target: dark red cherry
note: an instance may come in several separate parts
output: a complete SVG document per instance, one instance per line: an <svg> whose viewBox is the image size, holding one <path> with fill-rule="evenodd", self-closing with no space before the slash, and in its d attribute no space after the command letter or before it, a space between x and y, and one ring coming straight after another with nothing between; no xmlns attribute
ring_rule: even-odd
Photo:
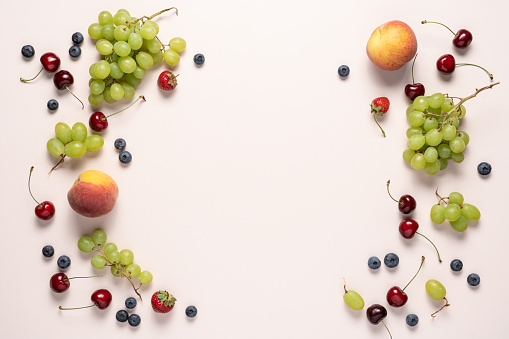
<svg viewBox="0 0 509 339"><path fill-rule="evenodd" d="M107 308L111 302L112 300L112 296L110 292L108 290L104 289L99 289L94 292L91 297L92 302L94 302L97 307L102 310Z"/></svg>
<svg viewBox="0 0 509 339"><path fill-rule="evenodd" d="M445 54L438 58L438 59L436 64L437 68L442 74L447 74L445 75L451 74L454 72L456 65L454 56L450 54Z"/></svg>
<svg viewBox="0 0 509 339"><path fill-rule="evenodd" d="M473 37L470 31L469 31L465 29L460 29L456 34L454 40L453 38L453 43L455 47L460 48L465 48L469 46L472 41Z"/></svg>
<svg viewBox="0 0 509 339"><path fill-rule="evenodd" d="M55 85L57 89L62 90L71 85L74 83L74 79L71 73L65 70L60 70L59 72L55 73L53 80L54 84Z"/></svg>
<svg viewBox="0 0 509 339"><path fill-rule="evenodd" d="M368 320L370 323L375 325L379 323L387 316L387 312L386 308L379 304L374 304L367 308L366 312Z"/></svg>
<svg viewBox="0 0 509 339"><path fill-rule="evenodd" d="M55 54L51 52L47 52L41 56L40 61L46 71L51 73L56 71L60 66L60 61L59 57Z"/></svg>
<svg viewBox="0 0 509 339"><path fill-rule="evenodd" d="M407 84L405 87L405 94L409 99L413 101L416 97L420 96L424 96L425 92L425 88L423 84L421 83L415 83L413 84Z"/></svg>
<svg viewBox="0 0 509 339"><path fill-rule="evenodd" d="M406 214L408 214L415 210L416 206L416 202L414 198L410 195L407 194L400 197L398 207L401 213Z"/></svg>
<svg viewBox="0 0 509 339"><path fill-rule="evenodd" d="M387 293L386 299L390 306L396 307L400 307L404 305L408 300L408 296L401 288L397 286L392 286Z"/></svg>
<svg viewBox="0 0 509 339"><path fill-rule="evenodd" d="M105 115L101 112L95 112L90 116L89 121L89 125L91 129L97 132L101 132L102 131L108 127L108 121Z"/></svg>
<svg viewBox="0 0 509 339"><path fill-rule="evenodd" d="M48 220L52 218L54 216L55 212L55 208L54 204L49 201L43 201L43 202L36 206L35 209L35 213L37 217L43 220Z"/></svg>
<svg viewBox="0 0 509 339"><path fill-rule="evenodd" d="M70 286L70 281L66 274L62 273L56 273L51 277L50 282L50 287L53 291L57 293L61 293L67 290Z"/></svg>
<svg viewBox="0 0 509 339"><path fill-rule="evenodd" d="M413 237L417 231L419 227L419 225L415 220L411 219L406 219L402 221L401 222L399 226L399 231L402 236L407 239L409 239Z"/></svg>

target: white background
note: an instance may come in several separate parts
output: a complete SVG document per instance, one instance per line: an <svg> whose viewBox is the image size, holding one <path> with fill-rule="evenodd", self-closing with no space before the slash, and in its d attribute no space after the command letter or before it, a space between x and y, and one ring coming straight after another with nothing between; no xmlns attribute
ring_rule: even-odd
<svg viewBox="0 0 509 339"><path fill-rule="evenodd" d="M2 110L1 218L2 222L2 338L48 338L61 335L84 339L96 334L114 337L232 338L389 338L382 325L369 325L364 311L351 311L342 301L343 276L349 288L361 293L367 305L379 302L388 308L387 325L395 338L474 338L507 336L507 229L506 207L508 162L505 150L509 45L504 40L507 7L505 1L429 1L413 5L406 1L231 1L57 1L3 1ZM89 65L99 59L92 40L85 33L100 11L127 8L133 16L149 15L170 6L178 6L179 16L170 11L156 19L163 42L177 35L186 39L188 46L174 72L179 73L177 90L168 95L156 87L156 77L166 67L164 63L149 71L137 91L148 100L110 119L102 151L69 161L47 176L55 161L44 148L57 122L86 122L94 109L87 103L85 111L69 93L54 88L51 74L43 74L29 85L19 82L19 76L28 77L40 70L39 56L53 50L62 60L61 68L71 71L76 81L71 89L86 102ZM464 97L490 82L486 74L476 67L459 67L451 77L442 77L435 69L436 58L445 53L454 53L458 62L478 63L489 69L502 84L466 103L467 115L460 126L471 136L463 164L453 164L435 177L410 169L400 156L406 145L406 130L404 85L411 82L410 64L395 73L378 70L366 57L365 45L373 29L392 18L405 21L415 30L419 46L414 79L425 84L427 95L438 91ZM58 296L48 288L49 277L58 271L55 258L65 253L73 259L67 275L80 276L97 273L89 264L90 255L79 253L75 242L98 227L105 229L111 241L135 252L135 262L154 273L154 282L141 290L144 300L135 310L143 319L138 329L116 322L115 313L133 292L128 282L107 274L102 278L72 281L70 290ZM76 215L68 206L66 194L79 172L94 168L112 175L121 192L113 213L93 220ZM482 211L482 218L461 235L445 225L433 225L428 216L437 186L443 195L458 190ZM421 238L403 239L396 228L403 217L386 194L386 180L391 179L392 195L413 194L418 204L413 216L420 224L420 231L435 241L445 262L439 264L431 245ZM408 288L409 302L400 309L389 308L385 300L386 291L393 285L404 286L413 275L423 254L427 259L420 274ZM89 304L92 291L106 287L113 293L113 304L105 310L58 311L58 305L76 306ZM445 284L450 305L433 320L429 315L442 305L427 297L423 284L432 277ZM38 221L27 188L29 169L33 164L32 191L38 200L50 200L56 205L56 216L49 222ZM453 30L468 28L475 36L466 52L456 51L451 42L453 35L440 25L420 25L423 19L446 22ZM148 299L157 289L167 289L178 298L175 308L168 316L153 313ZM369 102L378 95L391 98L390 112L380 120L388 136L383 138L370 113ZM387 252L397 252L401 262L396 269L369 270L366 260L374 254L382 259ZM112 141L123 136L134 159L127 167L120 164ZM86 35L81 58L72 61L67 52L75 30ZM490 161L494 171L485 179L475 169L480 161ZM24 60L19 51L24 44L32 44L37 52L33 60ZM126 106L127 100L99 107L106 115ZM465 279L473 271L483 279L478 288L470 288ZM448 266L453 258L463 259L464 270L456 274ZM54 245L56 255L49 261L40 252L45 244ZM421 320L414 329L406 325L405 316L415 312ZM336 71L341 64L350 65L351 75L342 81ZM204 53L207 62L200 69L192 63L194 53ZM183 310L191 304L198 308L198 317L188 320ZM60 108L52 114L45 107L50 97L60 101Z"/></svg>

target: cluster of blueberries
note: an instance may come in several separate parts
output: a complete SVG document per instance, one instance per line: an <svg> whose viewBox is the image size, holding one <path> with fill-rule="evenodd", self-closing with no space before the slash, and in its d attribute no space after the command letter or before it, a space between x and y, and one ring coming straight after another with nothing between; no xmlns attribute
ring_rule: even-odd
<svg viewBox="0 0 509 339"><path fill-rule="evenodd" d="M127 164L132 161L132 156L130 152L125 150L126 145L126 141L122 138L118 138L114 141L114 145L116 149L120 151L119 156L120 163Z"/></svg>
<svg viewBox="0 0 509 339"><path fill-rule="evenodd" d="M134 327L138 326L141 322L141 318L138 314L134 313L133 312L130 316L126 310L121 310L117 311L116 316L117 321L121 322L125 322L127 321L130 325ZM130 297L125 300L125 304L126 308L130 310L135 308L137 304L136 298Z"/></svg>
<svg viewBox="0 0 509 339"><path fill-rule="evenodd" d="M57 260L57 264L60 269L66 269L70 266L71 262L71 259L66 255L61 255ZM42 252L43 256L47 258L51 258L54 254L54 250L53 246L49 245L47 245L43 247Z"/></svg>

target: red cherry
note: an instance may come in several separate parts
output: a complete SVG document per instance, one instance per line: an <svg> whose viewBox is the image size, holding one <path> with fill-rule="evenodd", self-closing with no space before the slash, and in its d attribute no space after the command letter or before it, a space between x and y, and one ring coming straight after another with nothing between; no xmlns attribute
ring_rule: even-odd
<svg viewBox="0 0 509 339"><path fill-rule="evenodd" d="M74 83L74 79L71 73L65 70L62 70L54 74L53 82L57 89L62 90L71 85Z"/></svg>
<svg viewBox="0 0 509 339"><path fill-rule="evenodd" d="M50 287L53 291L57 293L61 293L65 291L70 287L70 283L69 279L66 274L62 273L56 273L51 277L50 282Z"/></svg>
<svg viewBox="0 0 509 339"><path fill-rule="evenodd" d="M469 46L472 41L473 37L470 31L469 31L465 29L460 29L456 34L454 40L453 38L453 43L455 47L460 48L465 48Z"/></svg>
<svg viewBox="0 0 509 339"><path fill-rule="evenodd" d="M94 292L91 297L92 302L94 302L97 307L102 310L107 308L111 302L112 300L112 296L110 292L108 290L104 289L99 289Z"/></svg>
<svg viewBox="0 0 509 339"><path fill-rule="evenodd" d="M49 201L44 201L40 203L35 199L31 191L30 183L31 181L31 177L34 167L32 166L30 170L28 184L29 192L34 201L38 204L35 208L35 213L37 217L43 220L49 220L54 216L55 212L55 206Z"/></svg>
<svg viewBox="0 0 509 339"><path fill-rule="evenodd" d="M387 183L387 191L392 200L398 202L398 208L402 214L408 214L415 210L416 206L416 202L414 198L410 195L406 194L400 197L398 201L392 197L389 190L390 180L388 180Z"/></svg>
<svg viewBox="0 0 509 339"><path fill-rule="evenodd" d="M102 131L108 127L108 121L105 115L101 112L94 112L90 117L89 121L89 125L91 129L97 132L101 132Z"/></svg>
<svg viewBox="0 0 509 339"><path fill-rule="evenodd" d="M437 61L436 65L438 70L443 74L452 74L454 71L456 66L455 59L451 54L443 54Z"/></svg>
<svg viewBox="0 0 509 339"><path fill-rule="evenodd" d="M390 306L396 307L400 307L404 305L408 300L408 296L402 289L397 286L392 286L387 293L386 298Z"/></svg>
<svg viewBox="0 0 509 339"><path fill-rule="evenodd" d="M405 219L400 223L399 227L399 231L402 236L407 239L409 239L413 237L417 231L419 227L419 225L415 220L411 219Z"/></svg>
<svg viewBox="0 0 509 339"><path fill-rule="evenodd" d="M420 96L424 96L425 92L425 88L423 84L421 83L415 83L413 84L407 84L405 87L405 94L409 99L413 101L416 97Z"/></svg>
<svg viewBox="0 0 509 339"><path fill-rule="evenodd" d="M60 61L59 57L55 54L51 52L47 52L41 56L40 61L46 71L51 73L56 71L60 66Z"/></svg>

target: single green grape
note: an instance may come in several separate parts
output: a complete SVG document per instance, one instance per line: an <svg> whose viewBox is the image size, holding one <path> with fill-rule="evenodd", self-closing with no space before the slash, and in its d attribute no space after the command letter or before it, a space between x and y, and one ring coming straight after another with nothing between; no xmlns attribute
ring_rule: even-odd
<svg viewBox="0 0 509 339"><path fill-rule="evenodd" d="M115 40L120 41L127 41L128 39L130 34L131 34L128 27L124 25L120 25L116 27L115 26L114 35Z"/></svg>
<svg viewBox="0 0 509 339"><path fill-rule="evenodd" d="M94 70L95 76L99 79L104 79L109 75L110 71L110 67L109 63L105 60L101 60L95 64Z"/></svg>
<svg viewBox="0 0 509 339"><path fill-rule="evenodd" d="M104 99L104 101L111 104L117 101L111 97L110 92L110 86L106 87L103 93Z"/></svg>
<svg viewBox="0 0 509 339"><path fill-rule="evenodd" d="M143 39L139 33L133 32L132 34L131 32L128 38L128 42L131 48L131 50L138 50L142 47L143 41Z"/></svg>
<svg viewBox="0 0 509 339"><path fill-rule="evenodd" d="M103 147L104 143L104 140L102 136L96 134L92 134L92 135L86 137L84 141L84 143L88 152L94 152L99 150Z"/></svg>
<svg viewBox="0 0 509 339"><path fill-rule="evenodd" d="M139 33L143 39L149 40L154 39L157 34L157 33L156 29L152 26L145 23L141 28L139 32Z"/></svg>
<svg viewBox="0 0 509 339"><path fill-rule="evenodd" d="M413 135L418 134L423 134L423 132L422 128L418 127L411 127L407 129L406 134L407 138L409 138Z"/></svg>
<svg viewBox="0 0 509 339"><path fill-rule="evenodd" d="M449 146L452 152L454 153L458 153L462 152L465 148L465 143L462 138L458 137L456 137L449 142Z"/></svg>
<svg viewBox="0 0 509 339"><path fill-rule="evenodd" d="M116 277L120 277L122 275L122 271L119 269L114 265L112 266L111 267L111 274Z"/></svg>
<svg viewBox="0 0 509 339"><path fill-rule="evenodd" d="M466 203L465 202L462 206L461 212L464 217L468 220L473 221L479 220L481 216L481 214L478 208L473 205Z"/></svg>
<svg viewBox="0 0 509 339"><path fill-rule="evenodd" d="M359 310L363 309L364 305L364 301L362 297L356 292L352 290L348 290L347 292L343 294L343 299L347 306L348 306L354 310Z"/></svg>
<svg viewBox="0 0 509 339"><path fill-rule="evenodd" d="M131 52L131 48L129 44L125 41L117 41L114 46L115 53L120 57L128 56Z"/></svg>
<svg viewBox="0 0 509 339"><path fill-rule="evenodd" d="M429 104L427 98L424 96L419 96L415 98L413 102L414 108L418 111L422 112L426 110L429 106Z"/></svg>
<svg viewBox="0 0 509 339"><path fill-rule="evenodd" d="M168 49L164 52L163 57L164 59L167 64L171 66L177 66L180 61L180 55L176 52L170 49Z"/></svg>
<svg viewBox="0 0 509 339"><path fill-rule="evenodd" d="M120 82L120 84L123 87L124 91L124 98L126 99L130 99L134 97L135 93L135 88L131 85L128 83L124 81Z"/></svg>
<svg viewBox="0 0 509 339"><path fill-rule="evenodd" d="M98 78L95 74L95 69L96 63L93 63L89 68L89 75L94 79L98 79Z"/></svg>
<svg viewBox="0 0 509 339"><path fill-rule="evenodd" d="M102 230L98 229L93 232L92 237L93 242L97 245L100 246L106 243L107 237L106 233Z"/></svg>
<svg viewBox="0 0 509 339"><path fill-rule="evenodd" d="M464 201L464 198L462 194L458 192L451 192L449 195L448 200L449 198L449 203L457 204L458 205L462 205Z"/></svg>
<svg viewBox="0 0 509 339"><path fill-rule="evenodd" d="M454 221L458 219L461 215L461 210L458 204L449 203L445 208L444 213L445 218L450 221Z"/></svg>
<svg viewBox="0 0 509 339"><path fill-rule="evenodd" d="M423 126L424 131L428 132L429 131L432 129L437 129L438 127L438 121L433 117L428 117L423 124L422 128Z"/></svg>
<svg viewBox="0 0 509 339"><path fill-rule="evenodd" d="M451 124L457 128L459 125L459 120L457 116L454 116L451 120Z"/></svg>
<svg viewBox="0 0 509 339"><path fill-rule="evenodd" d="M120 263L120 253L116 250L111 250L106 253L105 251L105 254L109 262L114 264L116 263Z"/></svg>
<svg viewBox="0 0 509 339"><path fill-rule="evenodd" d="M134 70L132 74L138 79L142 79L145 75L146 74L145 69L144 69L137 65L135 70Z"/></svg>
<svg viewBox="0 0 509 339"><path fill-rule="evenodd" d="M425 121L425 117L424 113L417 111L413 111L408 117L408 123L413 127L419 127L423 125Z"/></svg>
<svg viewBox="0 0 509 339"><path fill-rule="evenodd" d="M101 39L96 42L96 50L101 54L105 56L112 54L113 50L113 45L109 40L103 39Z"/></svg>
<svg viewBox="0 0 509 339"><path fill-rule="evenodd" d="M437 161L438 159L438 152L435 147L428 147L424 153L424 157L427 163L433 163Z"/></svg>
<svg viewBox="0 0 509 339"><path fill-rule="evenodd" d="M129 21L130 20L130 16L128 13L122 12L118 12L114 15L113 20L113 22L117 27L122 25L126 25Z"/></svg>
<svg viewBox="0 0 509 339"><path fill-rule="evenodd" d="M142 271L139 276L138 278L140 283L144 285L148 284L152 281L153 277L153 275L148 271Z"/></svg>
<svg viewBox="0 0 509 339"><path fill-rule="evenodd" d="M91 259L91 266L97 269L102 269L106 267L107 261L102 255L94 255Z"/></svg>
<svg viewBox="0 0 509 339"><path fill-rule="evenodd" d="M120 251L120 260L123 265L129 265L133 262L134 258L134 255L132 251L128 249L124 249Z"/></svg>
<svg viewBox="0 0 509 339"><path fill-rule="evenodd" d="M436 160L435 162L431 163L429 163L427 162L424 168L425 172L430 175L436 175L440 170L440 161Z"/></svg>
<svg viewBox="0 0 509 339"><path fill-rule="evenodd" d="M433 108L429 107L427 110L427 112L433 114L437 115L441 115L442 113L440 106L439 108ZM438 118L437 116L436 118Z"/></svg>
<svg viewBox="0 0 509 339"><path fill-rule="evenodd" d="M93 252L92 251L95 245L92 239L88 236L83 236L79 238L77 245L80 251L87 253Z"/></svg>
<svg viewBox="0 0 509 339"><path fill-rule="evenodd" d="M118 64L121 70L125 73L131 73L135 70L137 65L135 60L132 57L128 56L123 56L125 57L120 57L118 61Z"/></svg>
<svg viewBox="0 0 509 339"><path fill-rule="evenodd" d="M442 105L445 101L445 96L441 93L433 93L428 99L429 107L434 108L441 108Z"/></svg>
<svg viewBox="0 0 509 339"><path fill-rule="evenodd" d="M420 153L416 153L412 158L410 163L413 168L417 170L423 169L426 165L426 162L423 155Z"/></svg>
<svg viewBox="0 0 509 339"><path fill-rule="evenodd" d="M444 112L449 112L454 106L453 100L450 98L445 98L445 99L441 106L441 110Z"/></svg>
<svg viewBox="0 0 509 339"><path fill-rule="evenodd" d="M408 140L408 147L414 150L418 150L422 147L423 147L426 141L426 139L424 135L420 134L414 134L416 135L412 135Z"/></svg>
<svg viewBox="0 0 509 339"><path fill-rule="evenodd" d="M447 168L448 164L448 163L447 159L441 158L439 158L440 164L440 170L443 170Z"/></svg>
<svg viewBox="0 0 509 339"><path fill-rule="evenodd" d="M450 221L450 224L453 229L458 232L463 232L467 229L468 225L468 222L466 218L462 215L460 215L460 216L457 220L453 221Z"/></svg>
<svg viewBox="0 0 509 339"><path fill-rule="evenodd" d="M440 157L446 159L450 158L452 154L452 152L448 144L440 144L439 146L438 144L437 150Z"/></svg>
<svg viewBox="0 0 509 339"><path fill-rule="evenodd" d="M47 145L47 149L49 153L55 157L60 157L64 154L64 150L65 146L64 145L59 139L55 138L52 138L48 140Z"/></svg>
<svg viewBox="0 0 509 339"><path fill-rule="evenodd" d="M91 93L88 97L88 100L91 105L96 106L100 105L104 100L103 94L96 95Z"/></svg>
<svg viewBox="0 0 509 339"><path fill-rule="evenodd" d="M442 224L445 220L445 207L441 205L437 204L436 204L432 206L430 213L430 217L433 223L438 224Z"/></svg>
<svg viewBox="0 0 509 339"><path fill-rule="evenodd" d="M446 295L446 290L444 286L438 281L434 279L431 279L426 282L425 286L427 294L433 299L437 301L442 300Z"/></svg>
<svg viewBox="0 0 509 339"><path fill-rule="evenodd" d="M120 9L116 12L119 13L125 13L128 17L132 17L131 16L128 10L126 9Z"/></svg>
<svg viewBox="0 0 509 339"><path fill-rule="evenodd" d="M87 135L87 128L83 123L79 122L78 122L73 125L71 130L72 140L75 141L84 141Z"/></svg>
<svg viewBox="0 0 509 339"><path fill-rule="evenodd" d="M99 23L92 23L88 28L88 33L90 37L97 40L102 38L103 37L102 32L102 25Z"/></svg>
<svg viewBox="0 0 509 339"><path fill-rule="evenodd" d="M143 68L144 69L148 69L152 67L153 65L153 60L152 56L148 53L140 51L136 56L136 61L139 67Z"/></svg>
<svg viewBox="0 0 509 339"><path fill-rule="evenodd" d="M104 90L105 86L105 82L101 79L92 79L92 80L89 85L89 87L91 91L92 94L97 95L102 94L102 93Z"/></svg>
<svg viewBox="0 0 509 339"><path fill-rule="evenodd" d="M114 83L113 85L112 83L110 90L110 94L113 99L118 100L122 99L124 96L124 90L122 86L118 83Z"/></svg>
<svg viewBox="0 0 509 339"><path fill-rule="evenodd" d="M186 42L183 38L177 37L173 37L169 42L169 48L178 53L182 52L186 47Z"/></svg>
<svg viewBox="0 0 509 339"><path fill-rule="evenodd" d="M468 146L468 144L470 140L469 135L464 131L458 131L457 134L457 136L461 138L464 142L466 147L467 144Z"/></svg>
<svg viewBox="0 0 509 339"><path fill-rule="evenodd" d="M113 62L111 63L110 64L110 76L114 79L120 79L124 74L122 70L120 68L117 62ZM104 92L104 87L103 90Z"/></svg>
<svg viewBox="0 0 509 339"><path fill-rule="evenodd" d="M104 255L105 254L108 258L108 253L114 251L118 251L117 246L115 243L106 243L103 248Z"/></svg>
<svg viewBox="0 0 509 339"><path fill-rule="evenodd" d="M82 156L86 153L87 149L87 148L84 142L78 141L72 141L68 143L67 143L64 148L64 152L68 157L73 158L77 158Z"/></svg>
<svg viewBox="0 0 509 339"><path fill-rule="evenodd" d="M141 273L141 269L139 265L132 263L126 267L126 274L131 278L135 278L139 277Z"/></svg>
<svg viewBox="0 0 509 339"><path fill-rule="evenodd" d="M98 16L98 20L101 25L105 25L112 24L113 22L113 18L112 14L108 11L101 11Z"/></svg>
<svg viewBox="0 0 509 339"><path fill-rule="evenodd" d="M459 153L452 153L451 156L451 161L452 159L455 163L459 163L463 162L464 158L464 154L461 152Z"/></svg>
<svg viewBox="0 0 509 339"><path fill-rule="evenodd" d="M114 39L114 34L115 26L111 24L107 24L102 27L102 35L105 39L112 40Z"/></svg>
<svg viewBox="0 0 509 339"><path fill-rule="evenodd" d="M439 145L442 141L443 138L442 133L442 132L435 128L427 132L425 137L426 143L430 146L435 146Z"/></svg>
<svg viewBox="0 0 509 339"><path fill-rule="evenodd" d="M413 105L413 103L409 105L406 110L406 114L407 118L414 110L415 112L415 109Z"/></svg>
<svg viewBox="0 0 509 339"><path fill-rule="evenodd" d="M415 151L410 148L408 148L403 151L403 158L405 162L410 163L412 158L415 154Z"/></svg>
<svg viewBox="0 0 509 339"><path fill-rule="evenodd" d="M450 124L445 124L442 129L443 140L449 141L456 137L456 127Z"/></svg>
<svg viewBox="0 0 509 339"><path fill-rule="evenodd" d="M461 104L459 108L460 110L460 114L458 116L459 119L461 119L465 117L466 113L466 108L462 105Z"/></svg>
<svg viewBox="0 0 509 339"><path fill-rule="evenodd" d="M55 133L57 137L64 145L72 141L72 133L71 129L66 123L60 122L55 125Z"/></svg>
<svg viewBox="0 0 509 339"><path fill-rule="evenodd" d="M150 27L154 27L152 28L156 29L156 34L160 33L159 32L159 26L155 21L151 20L147 20L144 22L144 26ZM149 40L148 38L147 40Z"/></svg>
<svg viewBox="0 0 509 339"><path fill-rule="evenodd" d="M132 73L128 74L127 74L125 78L126 80L131 86L136 87L141 83L141 79L136 78Z"/></svg>
<svg viewBox="0 0 509 339"><path fill-rule="evenodd" d="M160 51L156 53L148 53L152 56L154 65L156 65L160 63L163 59L164 55L162 51Z"/></svg>
<svg viewBox="0 0 509 339"><path fill-rule="evenodd" d="M161 43L156 39L146 40L146 46L147 50L151 53L156 53L161 50Z"/></svg>

